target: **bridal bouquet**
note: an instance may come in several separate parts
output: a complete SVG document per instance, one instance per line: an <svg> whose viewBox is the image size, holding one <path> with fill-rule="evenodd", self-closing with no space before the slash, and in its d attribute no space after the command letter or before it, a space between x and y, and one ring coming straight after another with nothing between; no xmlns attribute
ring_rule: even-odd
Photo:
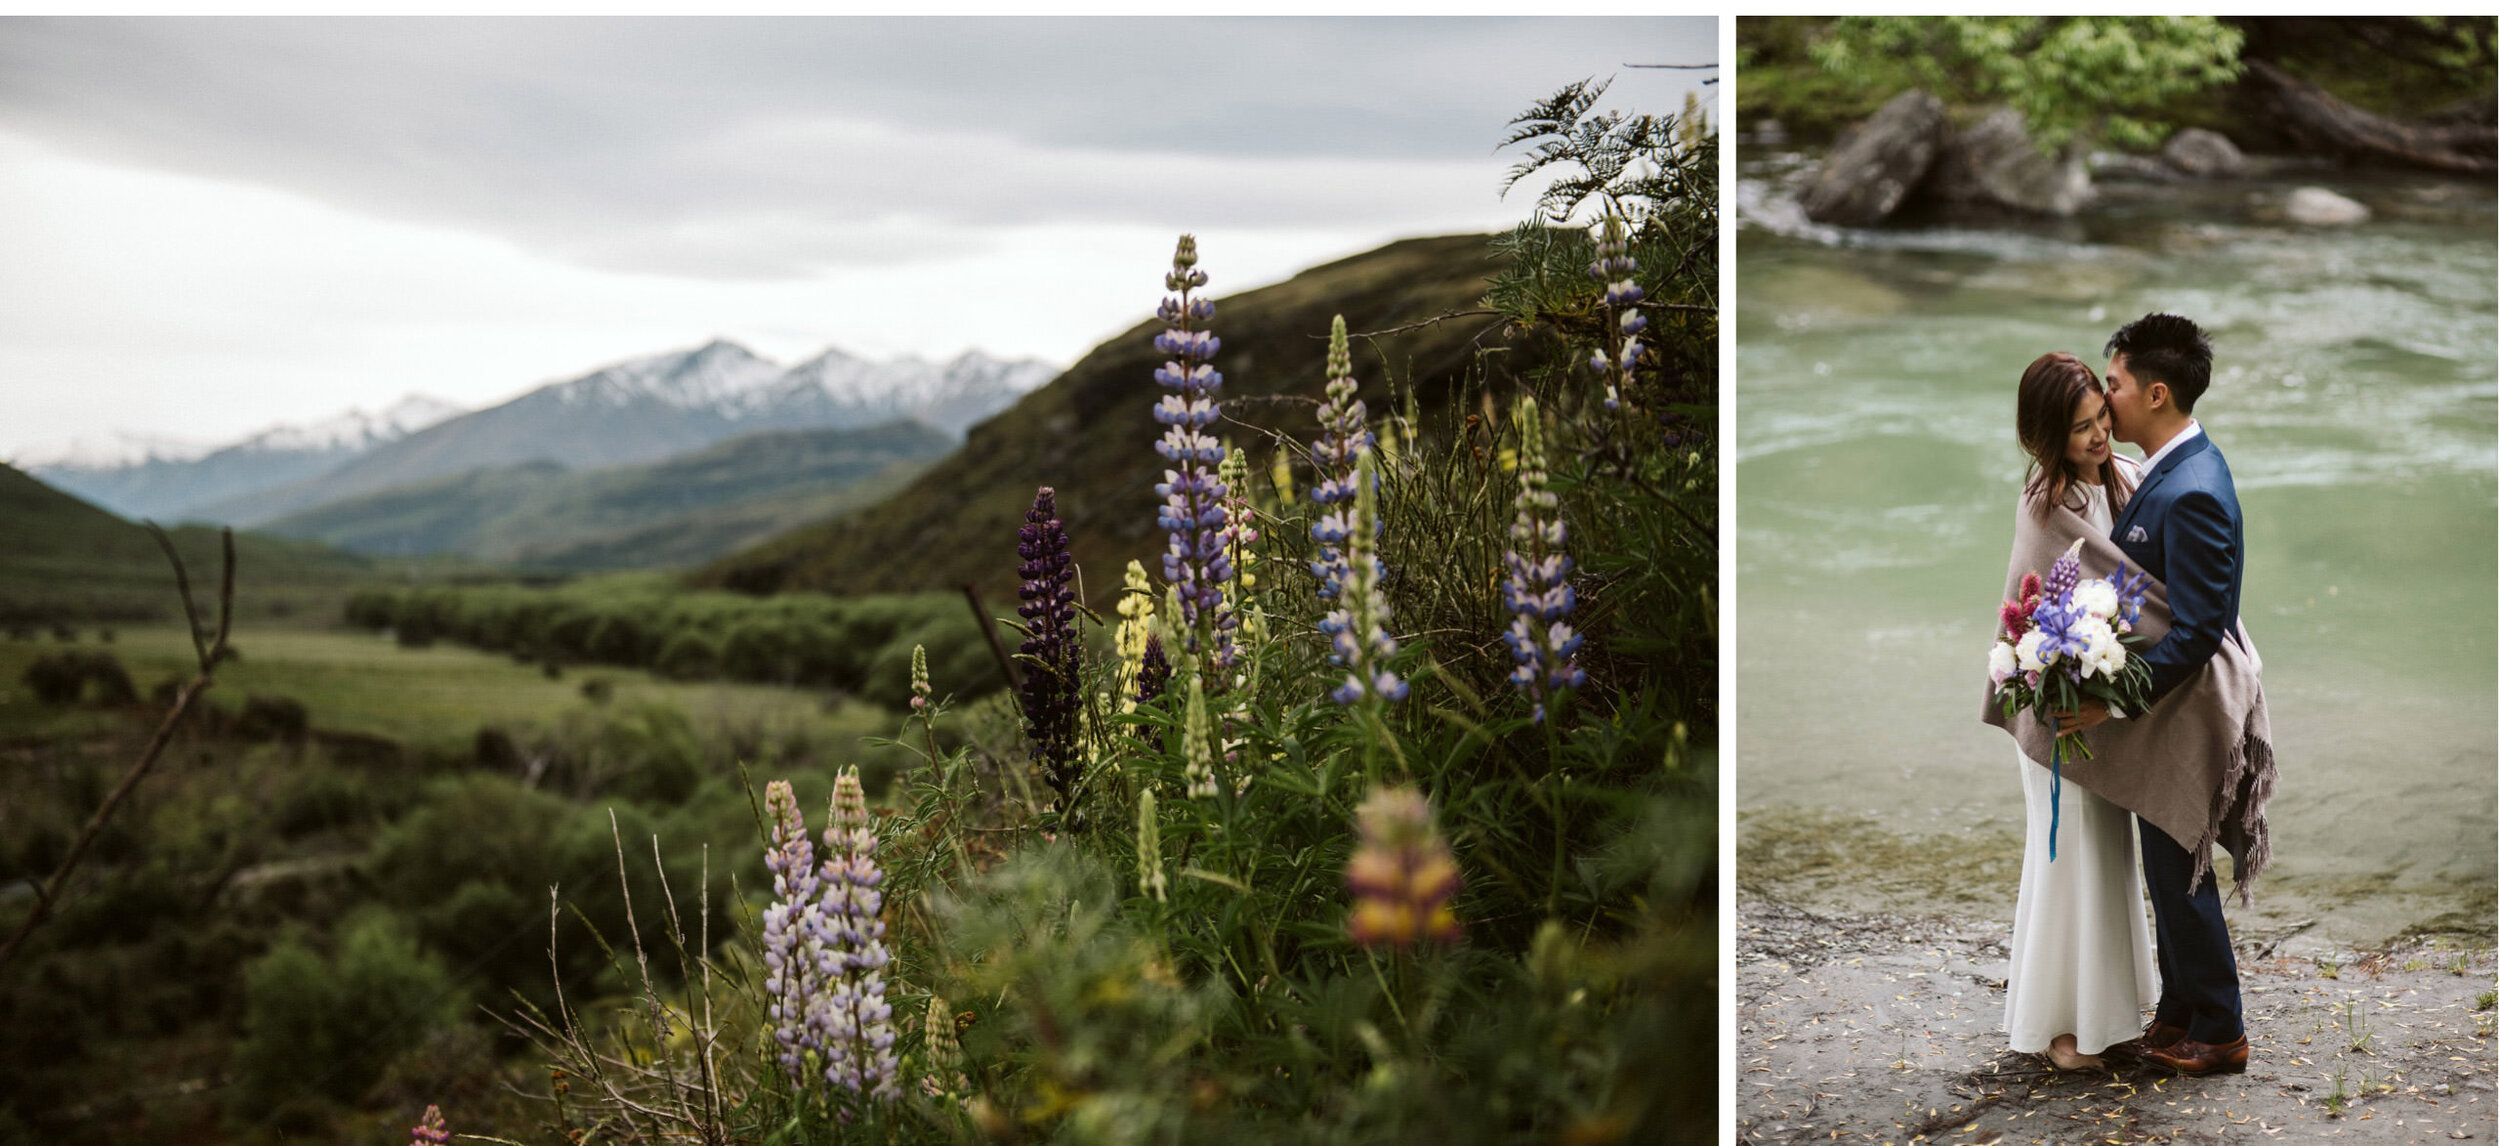
<svg viewBox="0 0 2500 1146"><path fill-rule="evenodd" d="M2140 713L2150 682L2149 671L2129 647L2142 639L2131 635L2152 578L2122 565L2115 580L2080 580L2080 538L2050 566L2045 582L2036 574L2025 575L2019 587L2020 600L2001 604L1999 636L1990 651L1990 675L2004 716L2029 708L2040 722L2053 725L2058 714L2077 711L2086 697L2098 697L2114 709ZM2079 732L2058 737L2056 756L2072 752L2090 758L2090 750Z"/></svg>

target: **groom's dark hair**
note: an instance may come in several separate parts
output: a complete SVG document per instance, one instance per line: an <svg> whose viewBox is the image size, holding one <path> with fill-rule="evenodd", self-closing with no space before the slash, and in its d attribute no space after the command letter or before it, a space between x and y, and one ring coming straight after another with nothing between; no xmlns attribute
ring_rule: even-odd
<svg viewBox="0 0 2500 1146"><path fill-rule="evenodd" d="M2143 383L2160 382L2166 385L2183 413L2190 413L2209 385L2212 353L2206 333L2189 319L2166 313L2151 313L2122 327L2108 340L2103 353L2126 356L2128 371Z"/></svg>

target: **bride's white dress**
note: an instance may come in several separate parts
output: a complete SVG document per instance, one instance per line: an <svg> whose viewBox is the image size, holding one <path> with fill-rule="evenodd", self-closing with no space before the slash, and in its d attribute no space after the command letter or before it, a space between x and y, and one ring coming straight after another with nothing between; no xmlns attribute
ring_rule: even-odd
<svg viewBox="0 0 2500 1146"><path fill-rule="evenodd" d="M2012 938L2005 1025L2012 1051L2043 1053L2058 1034L2075 1034L2078 1052L2089 1054L2140 1035L2143 1011L2156 1001L2156 975L2140 873L2133 815L2072 783L2061 788L2056 860L2049 859L2051 773L2046 762L2033 762L2017 750L2027 814L2024 857ZM2104 490L2085 485L2086 519L2105 533L2113 522Z"/></svg>

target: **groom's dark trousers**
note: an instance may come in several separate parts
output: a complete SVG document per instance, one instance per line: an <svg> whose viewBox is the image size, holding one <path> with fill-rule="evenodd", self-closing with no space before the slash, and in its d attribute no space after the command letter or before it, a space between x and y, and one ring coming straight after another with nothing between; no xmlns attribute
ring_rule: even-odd
<svg viewBox="0 0 2500 1146"><path fill-rule="evenodd" d="M2142 654L2151 675L2150 703L2155 705L2198 674L2237 626L2244 555L2242 520L2229 467L2211 440L2200 433L2169 454L2144 477L2115 522L2111 537L2129 559L2164 585L2174 622L2164 638ZM2187 847L2139 818L2140 848L2158 945L2157 960L2162 982L2155 1020L2187 1030L2190 1039L2207 1044L2227 1044L2244 1035L2236 962L2222 912L2216 881L2211 872L2191 890L2188 883L2194 859Z"/></svg>

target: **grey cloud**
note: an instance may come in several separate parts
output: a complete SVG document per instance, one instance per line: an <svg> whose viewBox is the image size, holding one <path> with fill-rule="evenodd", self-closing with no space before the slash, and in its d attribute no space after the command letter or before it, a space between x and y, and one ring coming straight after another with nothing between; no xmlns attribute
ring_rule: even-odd
<svg viewBox="0 0 2500 1146"><path fill-rule="evenodd" d="M915 258L924 242L959 251L983 228L1034 223L1435 224L1474 203L1491 216L1502 161L1489 153L1510 114L1570 79L1617 73L1616 105L1674 111L1691 73L1621 71L1623 62L1705 62L1716 52L1710 19L916 19L827 17L771 19L0 19L0 126L86 156L280 187L356 210L485 231L574 262L711 277L781 277L824 265Z"/></svg>

